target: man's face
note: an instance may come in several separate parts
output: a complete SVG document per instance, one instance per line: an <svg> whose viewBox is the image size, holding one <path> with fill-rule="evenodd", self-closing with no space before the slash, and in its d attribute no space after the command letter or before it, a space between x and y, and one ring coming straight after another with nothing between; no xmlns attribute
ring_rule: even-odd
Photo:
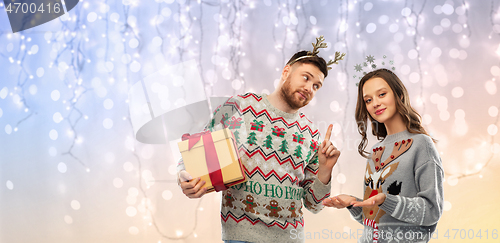
<svg viewBox="0 0 500 243"><path fill-rule="evenodd" d="M322 86L324 78L324 74L320 70L319 68L312 64L306 63L296 63L291 66L286 66L284 70L284 75L285 80L281 89L282 96L291 108L296 110L307 105L314 97L316 93Z"/></svg>

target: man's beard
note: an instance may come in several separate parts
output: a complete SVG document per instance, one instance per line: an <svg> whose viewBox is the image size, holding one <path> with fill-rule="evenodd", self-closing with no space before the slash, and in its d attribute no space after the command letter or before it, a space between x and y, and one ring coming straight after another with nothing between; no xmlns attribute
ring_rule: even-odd
<svg viewBox="0 0 500 243"><path fill-rule="evenodd" d="M306 98L305 100L301 100L297 98L294 94L295 94L296 90L292 90L291 86L291 82L288 78L284 83L281 89L281 95L285 101L293 110L297 110L305 106L309 103L310 100Z"/></svg>

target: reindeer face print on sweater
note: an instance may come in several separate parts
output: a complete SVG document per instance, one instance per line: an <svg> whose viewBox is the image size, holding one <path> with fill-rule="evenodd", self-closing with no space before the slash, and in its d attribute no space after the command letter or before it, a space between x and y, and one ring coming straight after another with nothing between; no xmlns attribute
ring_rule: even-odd
<svg viewBox="0 0 500 243"><path fill-rule="evenodd" d="M365 183L366 187L364 196L364 200L365 200L380 193L383 193L382 189L382 185L385 183L385 179L391 175L397 168L399 163L395 163L386 167L382 170L377 171L373 174L368 164L367 169L365 176ZM366 218L373 220L377 223L379 223L379 219L386 213L382 210L379 210L378 204L371 207L363 207L363 213Z"/></svg>
<svg viewBox="0 0 500 243"><path fill-rule="evenodd" d="M401 191L402 183L395 181L387 187L387 191L383 191L382 187L385 183L387 178L391 176L395 172L396 172L400 162L391 163L410 148L413 142L413 139L409 139L396 142L390 156L383 162L381 162L381 158L385 150L385 147L378 147L373 149L372 160L375 166L375 170L373 173L369 163L367 166L365 176L365 189L364 200L374 196L380 193L386 193L394 195L398 195ZM364 207L363 212L364 218L375 221L378 224L380 219L385 213L385 211L379 209L378 204L371 207Z"/></svg>

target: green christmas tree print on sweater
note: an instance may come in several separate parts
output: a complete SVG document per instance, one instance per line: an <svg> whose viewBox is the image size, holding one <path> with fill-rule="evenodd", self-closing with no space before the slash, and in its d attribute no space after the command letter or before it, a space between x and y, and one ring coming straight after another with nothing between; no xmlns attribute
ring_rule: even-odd
<svg viewBox="0 0 500 243"><path fill-rule="evenodd" d="M301 159L302 157L302 148L299 144L294 151L295 153L292 155L296 156L296 157Z"/></svg>
<svg viewBox="0 0 500 243"><path fill-rule="evenodd" d="M240 139L239 135L239 131L234 131L234 133L233 133L237 144L241 143L240 142L239 139Z"/></svg>
<svg viewBox="0 0 500 243"><path fill-rule="evenodd" d="M271 135L267 135L263 145L265 147L268 149L273 148L272 145L272 139Z"/></svg>
<svg viewBox="0 0 500 243"><path fill-rule="evenodd" d="M306 157L306 159L305 161L309 161L310 157L312 153L312 152L310 149Z"/></svg>
<svg viewBox="0 0 500 243"><path fill-rule="evenodd" d="M282 152L284 155L284 153L288 153L288 142L285 140L283 140L280 146L278 151Z"/></svg>
<svg viewBox="0 0 500 243"><path fill-rule="evenodd" d="M247 142L250 146L253 145L257 145L256 141L257 141L255 132L251 132L247 138L248 139Z"/></svg>

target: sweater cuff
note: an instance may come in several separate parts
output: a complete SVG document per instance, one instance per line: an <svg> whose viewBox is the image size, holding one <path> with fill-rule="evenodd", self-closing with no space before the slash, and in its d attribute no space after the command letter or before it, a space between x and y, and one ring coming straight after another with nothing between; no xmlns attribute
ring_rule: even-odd
<svg viewBox="0 0 500 243"><path fill-rule="evenodd" d="M399 204L400 200L399 196L396 195L386 194L386 198L384 202L380 205L379 206L380 209L384 210L384 211L392 216L396 209L398 204Z"/></svg>
<svg viewBox="0 0 500 243"><path fill-rule="evenodd" d="M177 171L178 173L183 170L187 170L185 168L184 162L183 164L183 160L181 157L179 160L176 169L177 167Z"/></svg>
<svg viewBox="0 0 500 243"><path fill-rule="evenodd" d="M350 207L352 208L348 209L352 216L355 217L359 216L362 212L362 207Z"/></svg>
<svg viewBox="0 0 500 243"><path fill-rule="evenodd" d="M327 195L329 195L331 191L331 180L326 184L324 184L316 177L311 187L315 197L319 199L319 198L323 198L323 199L327 197Z"/></svg>

